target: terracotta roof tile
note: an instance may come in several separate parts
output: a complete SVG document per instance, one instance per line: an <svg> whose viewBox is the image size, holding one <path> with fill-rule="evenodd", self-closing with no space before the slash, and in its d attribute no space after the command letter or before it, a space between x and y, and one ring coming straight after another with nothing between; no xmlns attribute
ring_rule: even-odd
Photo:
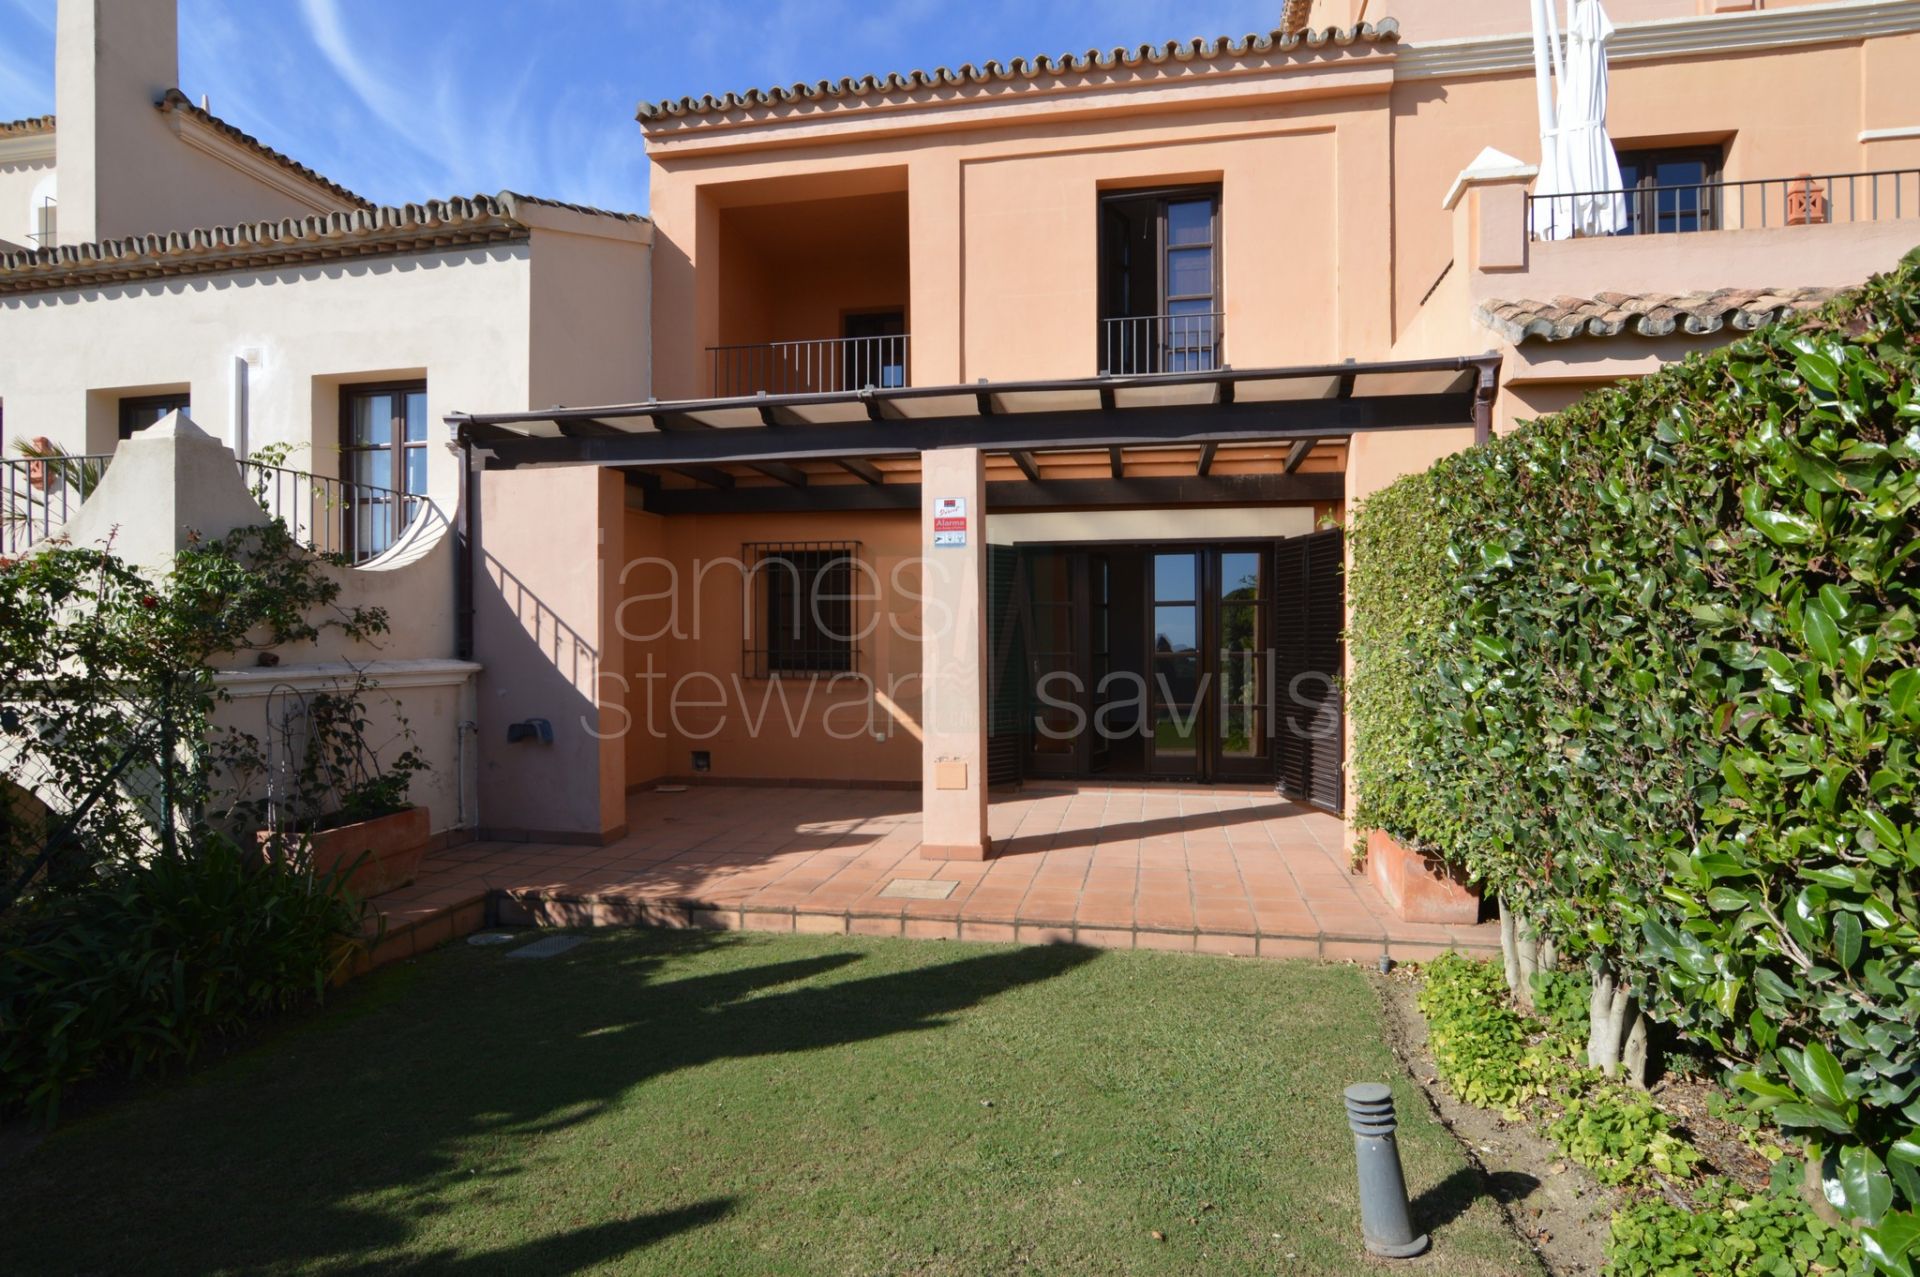
<svg viewBox="0 0 1920 1277"><path fill-rule="evenodd" d="M646 222L644 217L503 191L499 193L400 206L367 207L293 219L135 236L122 239L0 254L0 294L44 291L161 277L285 265L303 261L423 251L526 237L530 226L519 214L524 206L556 208L627 222Z"/></svg>
<svg viewBox="0 0 1920 1277"><path fill-rule="evenodd" d="M1377 23L1362 23L1352 27L1247 35L1237 39L1226 36L1074 54L1015 59L1009 63L990 61L980 67L968 62L956 68L941 66L929 73L917 70L751 89L741 92L640 103L636 116L643 123L679 117L715 115L735 110L842 99L859 99L895 92L1041 79L1099 71L1132 70L1169 63L1209 62L1263 55L1393 43L1399 38L1399 23L1390 16Z"/></svg>
<svg viewBox="0 0 1920 1277"><path fill-rule="evenodd" d="M51 114L11 121L0 121L0 137L22 136L38 134L53 131L55 124L55 117Z"/></svg>
<svg viewBox="0 0 1920 1277"><path fill-rule="evenodd" d="M1840 290L1828 288L1795 288L1791 289L1726 289L1680 293L1628 294L1608 291L1589 297L1561 297L1551 301L1489 299L1477 309L1478 320L1517 346L1534 336L1553 343L1581 336L1612 337L1631 331L1639 336L1661 337L1673 334L1708 335L1730 326L1739 331L1750 331L1791 312L1817 308Z"/></svg>
<svg viewBox="0 0 1920 1277"><path fill-rule="evenodd" d="M195 104L176 87L168 90L155 105L161 112L184 114L210 127L232 142L328 191L349 205L361 208L373 208L372 202L327 178L313 169L266 145L256 138Z"/></svg>

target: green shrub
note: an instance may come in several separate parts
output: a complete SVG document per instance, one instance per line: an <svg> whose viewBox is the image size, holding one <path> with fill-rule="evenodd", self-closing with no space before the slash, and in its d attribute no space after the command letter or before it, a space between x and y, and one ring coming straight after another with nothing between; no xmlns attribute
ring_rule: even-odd
<svg viewBox="0 0 1920 1277"><path fill-rule="evenodd" d="M1828 1144L1827 1197L1880 1232L1867 1236L1885 1271L1906 1274L1918 1220L1894 1206L1920 1202L1920 787L1920 253L1896 271L1814 313L1586 399L1371 498L1355 519L1352 648L1356 666L1400 681L1352 699L1360 809L1480 877L1572 953L1620 974L1650 1014L1721 1057L1750 1061L1749 1088L1781 1124ZM1446 601L1437 620L1424 613L1430 585L1415 585L1396 615L1392 590L1432 571L1421 537L1445 543Z"/></svg>
<svg viewBox="0 0 1920 1277"><path fill-rule="evenodd" d="M23 1107L51 1123L64 1092L81 1079L108 1072L139 1076L191 1060L208 1038L235 1030L253 1016L317 997L350 954L361 910L343 891L344 875L319 877L297 866L271 865L224 839L214 838L174 857L156 855L115 869L83 890L36 897L0 924L0 1111Z"/></svg>
<svg viewBox="0 0 1920 1277"><path fill-rule="evenodd" d="M1433 665L1436 638L1444 627L1452 600L1453 574L1437 508L1437 486L1428 475L1416 473L1371 496L1349 521L1348 542L1356 569L1347 579L1350 625L1346 641L1356 656L1345 690L1352 735L1352 776L1357 799L1356 828L1384 830L1407 846L1457 847L1471 832L1452 825L1461 815L1432 785L1418 753L1433 708L1420 676Z"/></svg>
<svg viewBox="0 0 1920 1277"><path fill-rule="evenodd" d="M1528 1100L1546 1094L1552 1081L1564 1071L1553 1062L1549 1053L1530 1046L1535 1027L1509 1004L1502 974L1495 966L1447 953L1429 965L1418 1003L1429 1024L1429 1047L1441 1077L1454 1094L1466 1102L1513 1111Z"/></svg>
<svg viewBox="0 0 1920 1277"><path fill-rule="evenodd" d="M1610 1277L1803 1277L1856 1272L1862 1259L1860 1248L1845 1231L1825 1224L1796 1196L1778 1190L1748 1197L1727 1181L1713 1181L1698 1196L1694 1210L1684 1209L1659 1196L1636 1201L1613 1215L1607 1251Z"/></svg>
<svg viewBox="0 0 1920 1277"><path fill-rule="evenodd" d="M1602 1184L1616 1185L1643 1179L1650 1171L1676 1179L1688 1179L1700 1159L1690 1144L1671 1133L1671 1120L1648 1098L1608 1084L1582 1096L1570 1095L1564 1098L1562 1115L1547 1126L1547 1135L1574 1160L1591 1169Z"/></svg>
<svg viewBox="0 0 1920 1277"><path fill-rule="evenodd" d="M1582 1050L1589 1025L1591 982L1583 975L1560 971L1538 971L1533 974L1531 984L1536 1015L1545 1023L1548 1032L1567 1043L1571 1052Z"/></svg>

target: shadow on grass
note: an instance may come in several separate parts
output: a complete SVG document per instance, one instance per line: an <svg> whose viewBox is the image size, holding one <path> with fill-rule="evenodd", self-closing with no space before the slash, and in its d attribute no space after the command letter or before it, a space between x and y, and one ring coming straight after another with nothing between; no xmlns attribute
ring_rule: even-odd
<svg viewBox="0 0 1920 1277"><path fill-rule="evenodd" d="M752 965L753 943L718 934L650 932L586 946L560 958L531 962L471 951L439 956L412 972L413 986L371 1012L336 1014L160 1095L61 1132L0 1179L24 1271L186 1272L315 1269L408 1273L568 1272L603 1263L726 1216L737 1200L676 1201L654 1166L629 1166L616 1147L567 1164L563 1203L513 1191L512 1180L560 1160L553 1138L597 1117L650 1079L724 1060L816 1051L898 1034L938 1030L951 1017L1000 993L1060 976L1097 956L1094 950L1067 945L984 953L936 965L808 984L864 960L858 951ZM728 968L677 977L674 963L712 950ZM457 1252L447 1249L446 1215L458 1215L457 1237L482 1233ZM627 1202L645 1213L605 1220Z"/></svg>
<svg viewBox="0 0 1920 1277"><path fill-rule="evenodd" d="M1503 1204L1521 1201L1541 1186L1535 1177L1522 1172L1502 1171L1488 1175L1468 1164L1411 1199L1411 1215L1416 1231L1439 1231L1467 1213L1478 1200L1485 1196Z"/></svg>

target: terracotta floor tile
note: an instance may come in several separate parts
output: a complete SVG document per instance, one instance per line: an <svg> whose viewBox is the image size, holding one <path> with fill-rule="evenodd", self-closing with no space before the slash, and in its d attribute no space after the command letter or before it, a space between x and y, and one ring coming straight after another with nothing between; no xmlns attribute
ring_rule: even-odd
<svg viewBox="0 0 1920 1277"><path fill-rule="evenodd" d="M904 916L933 927L956 916L1039 936L1048 924L1076 923L1102 933L1137 926L1155 942L1193 949L1195 928L1224 938L1258 932L1314 944L1323 930L1338 943L1497 947L1494 926L1445 928L1399 923L1369 881L1350 872L1348 835L1338 818L1282 801L1260 787L1036 784L993 796L989 824L999 855L987 862L927 861L917 855L921 832L917 795L884 790L697 786L679 794L642 791L627 797L629 835L606 846L492 841L463 844L427 857L415 886L375 902L390 919L432 920L436 901L456 902L489 891L566 901L591 896L635 902L693 900L734 908L814 909L825 918L850 913L879 927ZM959 884L944 901L907 901L877 896L894 878L929 878Z"/></svg>

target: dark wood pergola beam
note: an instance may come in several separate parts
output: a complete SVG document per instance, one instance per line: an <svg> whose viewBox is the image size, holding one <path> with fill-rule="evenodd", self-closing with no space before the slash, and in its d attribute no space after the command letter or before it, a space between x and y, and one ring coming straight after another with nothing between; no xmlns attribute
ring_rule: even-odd
<svg viewBox="0 0 1920 1277"><path fill-rule="evenodd" d="M1108 448L1110 465L1111 477L1116 480L1124 479L1124 464L1123 449L1116 445Z"/></svg>
<svg viewBox="0 0 1920 1277"><path fill-rule="evenodd" d="M973 446L989 451L1083 450L1130 446L1270 443L1285 440L1342 438L1358 432L1433 428L1474 423L1471 394L1425 394L1388 397L1294 401L1281 405L1241 402L1149 411L1134 409L1066 411L822 424L783 429L675 429L602 437L489 437L483 442L497 469L533 464L588 464L669 467L730 462L740 464L912 456L935 448Z"/></svg>
<svg viewBox="0 0 1920 1277"><path fill-rule="evenodd" d="M808 477L806 473L787 463L775 461L750 463L749 468L767 477L772 478L790 487L803 488L807 486Z"/></svg>
<svg viewBox="0 0 1920 1277"><path fill-rule="evenodd" d="M1312 438L1305 438L1294 441L1283 464L1283 473L1294 474L1306 458L1318 444L1319 440Z"/></svg>
<svg viewBox="0 0 1920 1277"><path fill-rule="evenodd" d="M735 477L730 473L712 466L679 466L670 468L671 472L708 487L721 490L731 490L735 485Z"/></svg>
<svg viewBox="0 0 1920 1277"><path fill-rule="evenodd" d="M986 484L989 512L1079 508L1286 504L1335 501L1343 495L1343 477L1335 474L1284 475L1266 474L1201 477L1159 476L1113 479L998 480ZM803 490L785 487L737 487L724 491L665 489L646 492L646 510L661 514L768 514L918 509L923 489L915 482L876 486L865 484L816 485Z"/></svg>
<svg viewBox="0 0 1920 1277"><path fill-rule="evenodd" d="M1200 454L1197 461L1196 474L1200 477L1205 477L1209 475L1217 453L1218 443L1209 442L1201 445Z"/></svg>
<svg viewBox="0 0 1920 1277"><path fill-rule="evenodd" d="M1041 476L1031 453L1023 450L1013 450L1008 453L1010 458L1028 480L1035 482L1040 481Z"/></svg>
<svg viewBox="0 0 1920 1277"><path fill-rule="evenodd" d="M884 483L884 474L878 468L863 460L852 458L841 458L836 461L842 469L860 478L868 484L879 485Z"/></svg>

